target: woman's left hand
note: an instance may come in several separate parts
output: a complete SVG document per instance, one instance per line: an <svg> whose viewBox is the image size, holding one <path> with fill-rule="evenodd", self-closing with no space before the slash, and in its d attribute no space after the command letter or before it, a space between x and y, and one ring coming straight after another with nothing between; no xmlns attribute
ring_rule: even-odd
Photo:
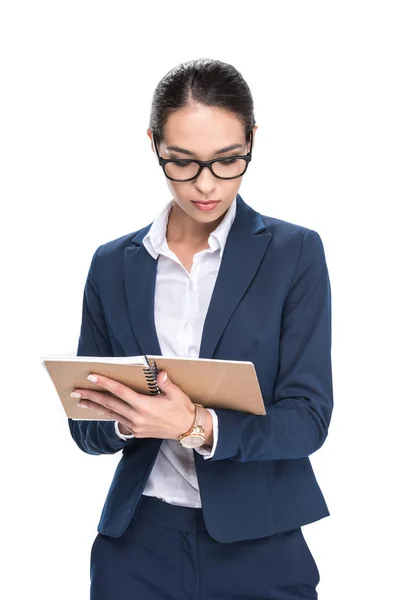
<svg viewBox="0 0 400 600"><path fill-rule="evenodd" d="M95 409L128 427L137 438L158 438L178 440L180 435L189 430L194 420L195 406L187 394L183 391L168 378L164 384L163 380L164 370L157 375L157 384L164 394L152 396L138 393L119 382L104 376L95 373L87 378L93 381L92 376L97 379L96 384L108 391L104 392L85 389L75 389L73 393L78 393L82 396L79 404Z"/></svg>

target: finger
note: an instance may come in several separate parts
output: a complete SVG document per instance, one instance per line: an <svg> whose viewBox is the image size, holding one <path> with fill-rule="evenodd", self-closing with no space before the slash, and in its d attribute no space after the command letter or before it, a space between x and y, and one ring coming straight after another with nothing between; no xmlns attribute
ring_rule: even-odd
<svg viewBox="0 0 400 600"><path fill-rule="evenodd" d="M78 404L83 404L87 408L95 409L98 414L106 416L113 420L117 420L118 421L129 429L134 433L132 427L134 426L131 420L118 413L108 409L104 406L96 403L87 399L85 399ZM82 410L86 410L83 407Z"/></svg>
<svg viewBox="0 0 400 600"><path fill-rule="evenodd" d="M102 392L98 392L93 390L77 389L73 393L79 393L81 396L80 400L85 403L89 400L102 407L124 416L126 419L131 420L135 413L132 407L121 399Z"/></svg>
<svg viewBox="0 0 400 600"><path fill-rule="evenodd" d="M88 380L89 379L107 390L112 394L123 400L127 403L134 407L138 407L139 394L127 386L117 381L107 377L100 375L96 374L92 374L88 376Z"/></svg>
<svg viewBox="0 0 400 600"><path fill-rule="evenodd" d="M95 410L98 414L105 415L108 410L105 406L92 401L87 399L83 399L79 401L78 406L83 411L88 408ZM82 413L83 415L84 417L84 413Z"/></svg>

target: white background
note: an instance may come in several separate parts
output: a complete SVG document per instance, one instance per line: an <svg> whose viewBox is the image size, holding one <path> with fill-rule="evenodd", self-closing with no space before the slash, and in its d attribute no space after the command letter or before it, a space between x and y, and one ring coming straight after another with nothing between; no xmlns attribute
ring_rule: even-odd
<svg viewBox="0 0 400 600"><path fill-rule="evenodd" d="M1 93L1 232L2 446L1 543L3 555L0 593L6 600L25 598L86 600L89 596L89 554L103 503L119 456L89 456L80 451L71 438L63 410L39 357L49 353L75 353L79 335L83 289L91 257L98 245L149 224L171 196L146 134L153 91L164 74L178 63L197 57L217 58L232 64L243 74L252 91L258 128L253 158L239 192L247 203L262 213L317 229L324 243L332 287L335 408L327 441L311 460L332 516L302 529L322 575L318 589L321 600L388 599L397 597L399 559L399 395L398 391L399 277L398 225L395 216L399 203L400 105L399 82L399 18L397 2L342 1L147 3L144 10L135 2L47 1L3 1L0 11Z"/></svg>

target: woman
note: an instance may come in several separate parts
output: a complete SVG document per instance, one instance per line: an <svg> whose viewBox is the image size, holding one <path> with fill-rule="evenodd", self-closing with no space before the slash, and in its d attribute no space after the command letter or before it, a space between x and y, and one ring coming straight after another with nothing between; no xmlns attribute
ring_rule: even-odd
<svg viewBox="0 0 400 600"><path fill-rule="evenodd" d="M315 230L259 214L237 194L250 161L256 129L251 92L235 67L217 60L199 60L184 63L171 70L159 83L154 95L148 134L173 196L152 224L101 246L94 253L86 282L78 356L127 356L147 354L253 361L268 414L260 416L233 410L195 406L187 395L161 372L156 381L164 394L153 397L140 394L113 380L93 374L102 391L74 390L81 398L80 407L95 407L113 421L69 421L72 436L82 450L91 454L123 452L105 502L91 554L91 600L107 600L122 597L144 600L219 599L268 600L316 599L319 571L300 528L330 514L311 467L309 455L321 447L327 435L333 404L330 355L330 284L321 240Z"/></svg>

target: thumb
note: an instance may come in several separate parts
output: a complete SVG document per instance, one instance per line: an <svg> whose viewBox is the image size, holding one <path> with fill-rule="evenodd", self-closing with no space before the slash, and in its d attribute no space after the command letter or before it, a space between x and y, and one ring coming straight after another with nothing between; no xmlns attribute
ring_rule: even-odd
<svg viewBox="0 0 400 600"><path fill-rule="evenodd" d="M157 379L157 384L160 389L167 392L171 387L173 385L169 378L168 377L166 371L162 371L158 374ZM165 382L164 380L165 377Z"/></svg>

